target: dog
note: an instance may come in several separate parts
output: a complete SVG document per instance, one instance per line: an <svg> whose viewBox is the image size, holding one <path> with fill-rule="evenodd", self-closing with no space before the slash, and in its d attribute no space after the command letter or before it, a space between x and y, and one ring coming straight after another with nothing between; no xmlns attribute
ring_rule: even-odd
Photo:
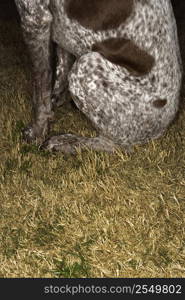
<svg viewBox="0 0 185 300"><path fill-rule="evenodd" d="M32 65L33 83L33 121L24 131L24 138L29 142L36 140L42 145L42 149L67 153L75 153L77 147L83 148L88 147L100 151L112 152L119 147L126 149L131 149L132 145L146 143L163 135L174 118L178 110L182 73L182 68L176 24L170 0L15 0L20 16L24 39L29 51ZM58 106L67 88L73 100L80 111L92 122L98 133L97 137L82 137L71 134L64 134L47 138L50 123L53 118L54 108Z"/></svg>

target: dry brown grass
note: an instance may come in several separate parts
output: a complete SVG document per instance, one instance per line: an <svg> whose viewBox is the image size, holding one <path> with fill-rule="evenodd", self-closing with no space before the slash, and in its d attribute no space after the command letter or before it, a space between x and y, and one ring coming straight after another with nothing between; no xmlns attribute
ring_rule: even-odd
<svg viewBox="0 0 185 300"><path fill-rule="evenodd" d="M39 151L35 146L22 144L20 133L23 126L30 118L30 108L28 104L29 92L29 72L26 71L27 59L16 22L10 24L4 20L0 27L0 128L1 132L0 151L0 277L185 277L185 221L184 217L185 201L185 110L181 112L179 117L169 129L166 135L160 139L143 146L136 147L131 155L127 155L122 152L112 155L90 151L80 153L76 156L53 155ZM86 119L76 109L69 107L63 107L57 114L57 121L53 127L53 131L74 132L86 135L95 133Z"/></svg>

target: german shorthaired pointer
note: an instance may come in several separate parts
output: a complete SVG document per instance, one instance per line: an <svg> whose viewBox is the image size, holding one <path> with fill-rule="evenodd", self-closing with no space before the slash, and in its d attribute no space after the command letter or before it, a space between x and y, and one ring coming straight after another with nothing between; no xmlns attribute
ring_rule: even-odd
<svg viewBox="0 0 185 300"><path fill-rule="evenodd" d="M58 102L67 87L76 105L87 117L99 132L98 136L94 138L82 137L70 134L66 134L50 137L42 144L45 149L74 153L77 146L88 147L98 150L113 151L119 146L127 148L134 144L144 143L163 134L176 114L178 107L182 73L180 55L175 20L170 0L15 0L20 14L24 37L30 53L33 69L33 98L34 118L32 124L25 129L24 134L27 141L37 140L39 143L43 142L48 133L48 125L53 116L53 108L59 105Z"/></svg>

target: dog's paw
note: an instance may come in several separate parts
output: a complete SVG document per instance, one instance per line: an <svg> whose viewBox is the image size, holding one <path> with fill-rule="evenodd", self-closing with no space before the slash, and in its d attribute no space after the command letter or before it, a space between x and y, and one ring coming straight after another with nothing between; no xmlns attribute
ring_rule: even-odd
<svg viewBox="0 0 185 300"><path fill-rule="evenodd" d="M63 134L65 135L54 136L49 138L41 145L40 149L42 150L46 150L52 152L56 152L60 151L64 153L65 153L75 154L78 146L79 147L81 143L80 138L75 136L76 135L68 134Z"/></svg>
<svg viewBox="0 0 185 300"><path fill-rule="evenodd" d="M41 128L38 126L34 124L30 124L32 125L29 125L22 130L22 135L25 142L30 143L35 142L39 144L41 144L44 140L48 132L48 126L45 126Z"/></svg>
<svg viewBox="0 0 185 300"><path fill-rule="evenodd" d="M28 126L22 130L22 134L24 141L28 142L29 143L30 143L34 141L35 141L36 138L34 130L32 126Z"/></svg>

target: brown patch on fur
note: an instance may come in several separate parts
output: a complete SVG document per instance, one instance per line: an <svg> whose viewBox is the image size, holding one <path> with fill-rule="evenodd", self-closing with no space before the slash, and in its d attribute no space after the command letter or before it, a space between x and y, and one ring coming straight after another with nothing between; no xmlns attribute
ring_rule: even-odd
<svg viewBox="0 0 185 300"><path fill-rule="evenodd" d="M133 7L133 0L66 0L66 12L69 18L78 21L81 25L85 27L96 31L99 30L104 30L116 28L121 24L125 22L125 21L131 14Z"/></svg>
<svg viewBox="0 0 185 300"><path fill-rule="evenodd" d="M108 60L117 65L124 67L134 75L136 76L140 76L145 75L150 72L153 66L155 61L153 57L145 51L136 46L133 41L122 38L112 38L106 40L102 42L97 43L93 45L92 50L98 52Z"/></svg>
<svg viewBox="0 0 185 300"><path fill-rule="evenodd" d="M159 109L164 107L167 103L167 100L166 99L162 100L163 99L159 99L153 102L153 106L156 108L160 108Z"/></svg>

